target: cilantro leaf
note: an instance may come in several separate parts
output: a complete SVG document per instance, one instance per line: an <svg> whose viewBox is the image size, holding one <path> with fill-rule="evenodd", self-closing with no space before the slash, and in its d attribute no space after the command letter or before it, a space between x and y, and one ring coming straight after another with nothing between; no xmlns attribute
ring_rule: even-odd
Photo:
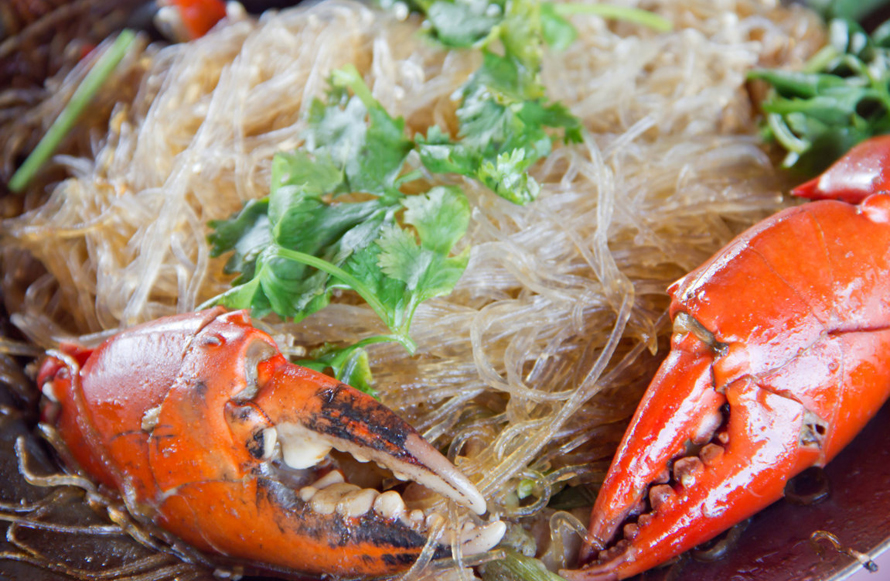
<svg viewBox="0 0 890 581"><path fill-rule="evenodd" d="M568 142L581 141L582 123L561 104L547 104L543 98L533 97L541 92L538 85L522 72L523 67L516 58L485 52L483 66L464 88L464 98L457 112L460 125L458 139L453 140L436 127L430 129L426 138L416 137L421 161L430 171L438 173L456 173L477 179L497 194L517 204L527 204L536 198L540 188L527 170L537 161L551 152L553 140L559 137L551 130L562 130L562 139Z"/></svg>
<svg viewBox="0 0 890 581"><path fill-rule="evenodd" d="M405 199L402 204L407 208L403 217L405 223L414 226L419 242L410 231L393 226L385 230L377 243L381 250L377 264L381 272L394 279L404 283L409 300L417 303L433 297L449 293L454 286L466 266L468 255L467 251L454 257L449 256L453 246L463 235L468 227L470 214L469 204L459 188L442 186L431 189L428 193Z"/></svg>
<svg viewBox="0 0 890 581"><path fill-rule="evenodd" d="M543 4L536 0L437 0L427 4L417 1L413 3L415 9L425 14L431 36L450 47L475 47L482 51L483 63L462 89L462 100L457 112L459 124L458 133L453 139L437 127L430 128L425 136L415 137L421 161L427 169L435 173L455 173L477 179L499 195L517 204L527 204L537 197L540 187L528 173L530 166L551 152L554 141L558 139L571 143L580 141L583 124L562 105L547 103L540 75L544 41L549 41L564 47L570 43L575 29L549 4Z"/></svg>
<svg viewBox="0 0 890 581"><path fill-rule="evenodd" d="M343 192L365 192L379 194L391 191L408 154L413 148L413 142L404 135L404 119L393 119L371 95L370 91L353 65L348 65L332 74L328 104L314 99L309 112L309 126L304 136L306 151L329 156L335 165L343 171L344 177L342 184L336 191ZM350 98L347 89L355 94Z"/></svg>
<svg viewBox="0 0 890 581"><path fill-rule="evenodd" d="M272 163L272 181L269 198L256 202L249 202L241 212L228 221L219 221L211 224L217 231L210 236L212 255L217 256L231 250L236 251L227 264L227 271L242 273L234 282L235 287L220 297L219 303L232 308L253 308L258 317L273 311L283 317L291 317L298 320L328 305L330 293L327 289L328 274L281 256L277 249L295 249L339 267L354 252L370 244L393 210L379 200L347 204L331 204L324 201L323 196L342 187L344 176L327 154L320 150L321 156L315 157L303 151L277 154Z"/></svg>
<svg viewBox="0 0 890 581"><path fill-rule="evenodd" d="M470 211L469 204L463 192L458 187L438 186L426 194L413 196L402 201L404 224L414 227L414 233L393 223L381 229L380 237L371 245L356 254L346 265L346 270L369 287L382 306L381 318L397 336L406 336L415 311L421 302L430 298L450 293L465 269L468 261L468 249L456 256L450 256L453 246L465 233L469 223Z"/></svg>
<svg viewBox="0 0 890 581"><path fill-rule="evenodd" d="M399 341L411 352L415 346L408 333L414 312L422 301L451 291L467 265L467 252L451 257L452 249L465 233L469 223L470 207L461 189L454 187L435 187L425 194L407 197L398 190L402 165L415 144L404 136L404 120L392 118L373 97L353 66L334 72L327 103L315 101L310 112L305 146L297 151L277 154L272 161L270 195L264 200L250 202L230 220L212 222L215 232L209 236L214 257L232 251L225 270L239 273L232 288L212 301L233 308L252 308L257 317L273 312L284 318L302 319L327 305L335 289L352 289L364 298L393 333L364 341ZM340 353L322 361L340 373L349 366ZM340 201L338 195L363 192L363 201Z"/></svg>
<svg viewBox="0 0 890 581"><path fill-rule="evenodd" d="M528 174L528 169L538 160L549 153L556 138L571 142L580 140L581 122L563 106L547 104L540 76L544 37L542 4L537 0L410 0L410 7L426 16L426 29L432 38L450 48L476 48L482 51L483 63L461 90L462 100L457 112L459 124L458 134L453 138L437 127L428 128L426 137L416 136L418 153L424 166L433 173L454 173L477 179L496 193L517 204L527 204L535 199L541 187ZM550 9L548 13L549 38L570 34L575 29Z"/></svg>
<svg viewBox="0 0 890 581"><path fill-rule="evenodd" d="M494 28L501 22L503 13L503 2L489 2L485 0L438 0L430 4L425 10L427 18L431 26L431 35L445 46L453 48L468 48L486 39Z"/></svg>
<svg viewBox="0 0 890 581"><path fill-rule="evenodd" d="M268 217L268 199L249 201L236 216L228 220L211 221L208 225L216 231L208 236L212 248L212 256L219 256L227 252L234 251L224 268L224 273L242 273L233 283L239 284L253 277L256 259L259 254L272 240Z"/></svg>
<svg viewBox="0 0 890 581"><path fill-rule="evenodd" d="M569 21L559 14L552 3L542 3L541 8L541 20L543 41L553 49L559 51L567 49L576 39L578 34L576 30Z"/></svg>
<svg viewBox="0 0 890 581"><path fill-rule="evenodd" d="M477 174L483 183L502 197L517 204L525 204L535 199L539 193L540 187L534 179L525 172L535 159L534 157L527 158L523 149L515 149L509 154L499 154L495 163L485 160L480 166Z"/></svg>
<svg viewBox="0 0 890 581"><path fill-rule="evenodd" d="M363 348L370 341L363 341L358 344L340 348L328 343L310 353L310 359L299 360L295 363L325 374L329 368L334 378L378 399L378 395L373 386L373 379L367 351Z"/></svg>
<svg viewBox="0 0 890 581"><path fill-rule="evenodd" d="M470 209L467 199L458 187L435 187L424 195L405 198L401 203L405 208L404 221L414 227L418 233L422 247L438 254L447 255L455 244L461 239L469 225Z"/></svg>
<svg viewBox="0 0 890 581"><path fill-rule="evenodd" d="M410 9L423 15L426 19L425 29L431 38L450 48L479 48L502 34L498 29L504 27L509 8L507 0L407 0ZM624 6L600 3L595 4L540 2L533 2L540 7L540 15L526 11L523 17L536 27L535 20L540 19L543 41L555 50L565 50L577 37L577 31L565 17L572 14L583 14L640 24L658 31L666 31L672 29L669 21L647 10ZM385 8L391 7L396 3L391 0L378 0L378 4ZM869 2L879 3L887 0L865 0ZM846 0L853 3L861 0Z"/></svg>

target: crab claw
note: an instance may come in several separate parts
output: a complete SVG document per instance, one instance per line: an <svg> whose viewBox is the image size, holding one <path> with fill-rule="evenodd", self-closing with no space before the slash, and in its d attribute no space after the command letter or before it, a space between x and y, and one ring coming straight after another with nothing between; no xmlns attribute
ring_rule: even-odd
<svg viewBox="0 0 890 581"><path fill-rule="evenodd" d="M665 562L710 539L781 498L787 481L808 467L825 465L856 435L890 395L890 303L887 299L890 195L877 193L856 206L836 201L823 201L790 208L757 224L669 289L674 327L671 351L650 385L622 441L596 502L580 570L561 572L570 581L589 581L626 578Z"/></svg>
<svg viewBox="0 0 890 581"><path fill-rule="evenodd" d="M785 480L812 464L819 448L814 441L807 441L812 420L800 403L765 390L746 379L729 385L722 394L714 390L710 358L706 354L674 350L661 368L632 421L595 504L584 559L590 560L599 548L598 560L583 569L559 573L570 581L593 581L623 579L650 569L710 539L782 497ZM686 337L678 343L699 343L697 339Z"/></svg>
<svg viewBox="0 0 890 581"><path fill-rule="evenodd" d="M853 204L858 204L874 193L890 191L890 136L883 135L873 137L855 146L822 174L798 186L791 191L792 195L816 200L825 199L841 200Z"/></svg>
<svg viewBox="0 0 890 581"><path fill-rule="evenodd" d="M401 418L372 398L327 376L287 362L269 335L252 327L246 313L216 310L165 319L124 332L92 352L69 346L46 364L40 378L46 394L61 408L53 418L78 462L104 484L119 489L133 514L151 521L204 552L218 554L254 568L290 573L379 576L395 573L414 563L427 541L427 533L442 517L429 509L438 493L479 515L486 512L486 503L473 484ZM453 541L467 554L488 550L501 539L506 525L496 521L477 525L467 522L460 532L446 533L435 555L448 555Z"/></svg>
<svg viewBox="0 0 890 581"><path fill-rule="evenodd" d="M669 462L690 446L701 446L710 440L714 432L722 423L721 407L725 402L725 397L714 390L712 372L713 354L707 345L692 334L679 336L675 334L673 347L640 404L619 448L596 502L589 537L591 544L604 549L619 528L629 516L639 516L645 508L650 485L665 485L670 481ZM653 389L655 385L664 386L669 389Z"/></svg>
<svg viewBox="0 0 890 581"><path fill-rule="evenodd" d="M652 381L629 426L596 501L582 562L590 563L581 570L560 572L568 581L595 581L621 579L641 573L709 540L781 498L786 481L809 466L826 461L823 447L827 424L800 402L773 388L784 378L766 374L755 380L753 375L743 374L724 382L728 371L751 353L720 341L708 329L684 311L675 312L671 352ZM808 368L809 377L831 383L832 371L825 377L818 377L820 350L814 349L812 354L794 359L777 375L792 375ZM823 347L832 350L831 338Z"/></svg>

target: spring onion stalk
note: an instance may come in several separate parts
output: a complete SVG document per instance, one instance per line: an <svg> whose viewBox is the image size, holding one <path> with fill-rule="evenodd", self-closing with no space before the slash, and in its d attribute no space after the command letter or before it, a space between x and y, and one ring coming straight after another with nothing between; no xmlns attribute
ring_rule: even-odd
<svg viewBox="0 0 890 581"><path fill-rule="evenodd" d="M566 16L579 14L599 16L604 18L631 22L646 26L660 32L667 32L673 29L670 21L658 15L646 10L608 4L552 3L555 12L561 16Z"/></svg>
<svg viewBox="0 0 890 581"><path fill-rule="evenodd" d="M8 187L12 192L19 193L26 187L56 150L63 139L70 131L88 104L126 54L136 38L134 31L126 30L121 31L114 43L98 60L77 88L68 103L35 148L9 181Z"/></svg>

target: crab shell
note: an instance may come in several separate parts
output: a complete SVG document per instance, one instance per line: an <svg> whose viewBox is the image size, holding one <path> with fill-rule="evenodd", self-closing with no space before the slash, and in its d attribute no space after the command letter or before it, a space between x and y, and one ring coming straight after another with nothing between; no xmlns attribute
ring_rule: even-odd
<svg viewBox="0 0 890 581"><path fill-rule="evenodd" d="M287 362L270 336L252 326L246 312L217 309L165 318L124 331L93 350L66 344L44 362L38 381L51 403L45 407L43 420L54 423L78 465L101 484L119 492L131 513L140 520L150 521L202 551L267 570L315 575L374 576L394 574L413 564L426 542L428 529L441 516L409 508L396 490L385 492L348 483L328 454L333 446L363 462L374 461L400 479L412 480L482 515L487 504L472 484L446 459L422 439L412 427L375 399L327 376ZM506 527L499 521L466 525L456 540L466 554L487 550L499 541ZM451 554L448 539L436 551L437 557Z"/></svg>
<svg viewBox="0 0 890 581"><path fill-rule="evenodd" d="M890 394L890 194L878 192L857 206L830 199L790 208L758 223L669 289L674 330L670 352L646 392L621 443L594 506L581 569L561 572L570 581L624 579L659 565L712 538L781 498L788 480L810 466L823 466L856 436Z"/></svg>

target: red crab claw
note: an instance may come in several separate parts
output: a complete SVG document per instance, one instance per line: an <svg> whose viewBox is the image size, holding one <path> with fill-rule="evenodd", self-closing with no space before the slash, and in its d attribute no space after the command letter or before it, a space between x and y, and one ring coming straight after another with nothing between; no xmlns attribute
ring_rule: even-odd
<svg viewBox="0 0 890 581"><path fill-rule="evenodd" d="M348 576L393 574L414 562L424 546L429 528L441 517L418 506L394 489L382 493L378 488L387 482L409 479L481 515L486 511L485 501L470 482L407 423L371 397L326 376L287 362L270 336L252 327L246 313L215 310L163 319L123 332L92 351L68 345L44 364L39 380L45 394L57 403L48 406L44 420L54 421L78 463L102 483L119 491L136 517L151 521L203 551L267 570ZM488 550L500 540L506 526L497 521L482 526L466 525L457 540L466 554ZM436 554L449 554L448 538Z"/></svg>
<svg viewBox="0 0 890 581"><path fill-rule="evenodd" d="M890 395L890 268L890 194L874 194L857 206L827 200L790 208L759 223L669 289L674 327L671 352L656 374L628 428L595 503L581 570L560 572L568 581L590 581L627 578L660 564L712 538L782 497L786 481L808 467L826 464L856 435Z"/></svg>
<svg viewBox="0 0 890 581"><path fill-rule="evenodd" d="M814 441L809 441L808 414L801 404L759 388L746 379L733 383L720 394L714 389L711 355L691 333L674 340L674 348L657 375L633 419L596 502L587 543L602 550L607 547L624 524L620 541L600 553L600 562L582 570L560 572L569 581L589 581L623 579L652 568L704 542L782 497L785 481L813 463L820 453ZM732 411L725 423L721 409L726 403ZM720 438L726 444L711 441L716 430L722 427ZM585 559L593 557L589 548Z"/></svg>
<svg viewBox="0 0 890 581"><path fill-rule="evenodd" d="M890 191L890 134L871 138L854 147L819 176L793 189L791 193L796 196L812 199L833 199L855 204L860 203L871 194Z"/></svg>

